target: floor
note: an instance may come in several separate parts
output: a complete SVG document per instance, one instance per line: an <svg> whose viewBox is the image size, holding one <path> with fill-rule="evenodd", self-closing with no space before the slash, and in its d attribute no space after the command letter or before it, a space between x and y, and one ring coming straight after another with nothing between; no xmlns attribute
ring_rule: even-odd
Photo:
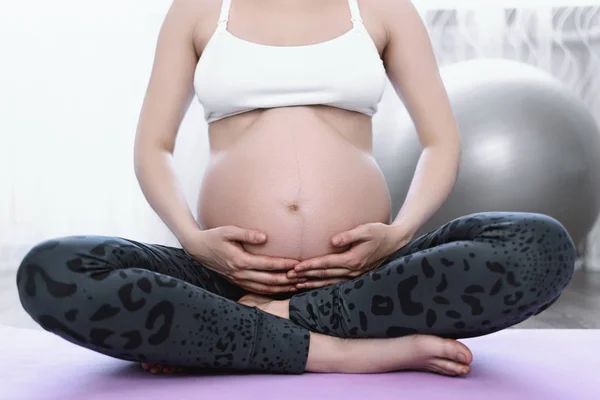
<svg viewBox="0 0 600 400"><path fill-rule="evenodd" d="M491 335L463 340L475 355L467 378L450 379L436 374L404 371L400 373L378 374L246 374L210 372L164 376L152 376L133 363L126 363L76 346L55 336L36 330L0 327L0 351L3 367L0 389L0 399L15 400L110 400L218 399L269 400L274 399L297 400L317 399L338 400L438 399L451 400L600 400L600 387L597 383L600 366L600 337L597 330L583 329L508 329Z"/></svg>
<svg viewBox="0 0 600 400"><path fill-rule="evenodd" d="M541 314L515 326L515 328L528 329L532 328L541 329L600 329L600 272L596 271L592 272L577 270L572 281L559 300L552 307ZM17 327L40 329L20 307L16 289L14 273L0 272L0 325L5 325Z"/></svg>

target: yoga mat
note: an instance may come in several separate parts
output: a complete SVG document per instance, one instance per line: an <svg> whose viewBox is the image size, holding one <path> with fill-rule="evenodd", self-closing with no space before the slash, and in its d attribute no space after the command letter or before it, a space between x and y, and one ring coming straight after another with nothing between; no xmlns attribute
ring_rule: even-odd
<svg viewBox="0 0 600 400"><path fill-rule="evenodd" d="M2 365L0 376L0 400L89 400L144 399L269 400L393 400L420 399L467 400L521 399L532 400L600 400L600 330L521 330L511 329L482 337L463 340L474 352L471 374L467 377L453 378L418 372L404 372L370 375L308 374L294 376L284 375L244 375L156 376L144 371L136 364L113 359L73 345L47 332L0 326L0 358Z"/></svg>

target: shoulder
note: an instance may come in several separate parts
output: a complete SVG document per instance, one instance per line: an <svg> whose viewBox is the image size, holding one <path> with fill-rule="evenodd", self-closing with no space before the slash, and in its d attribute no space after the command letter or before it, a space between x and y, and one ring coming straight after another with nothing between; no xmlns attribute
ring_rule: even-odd
<svg viewBox="0 0 600 400"><path fill-rule="evenodd" d="M220 0L171 0L171 7L174 8L185 9L189 11L207 9L218 7L220 8L222 1Z"/></svg>
<svg viewBox="0 0 600 400"><path fill-rule="evenodd" d="M170 8L171 11L183 14L190 14L197 15L219 13L221 7L222 1L220 0L172 0Z"/></svg>
<svg viewBox="0 0 600 400"><path fill-rule="evenodd" d="M208 22L218 18L223 0L172 0L168 13L183 21Z"/></svg>
<svg viewBox="0 0 600 400"><path fill-rule="evenodd" d="M421 19L418 11L411 0L358 0L361 7L366 9L366 12L376 15L379 21L387 27L392 26L397 26Z"/></svg>
<svg viewBox="0 0 600 400"><path fill-rule="evenodd" d="M367 13L375 16L385 31L388 41L395 37L408 37L414 34L421 34L423 29L423 21L419 12L411 0L358 0L361 8L365 8Z"/></svg>
<svg viewBox="0 0 600 400"><path fill-rule="evenodd" d="M412 0L358 0L361 9L366 9L367 12L374 13L387 20L403 16L415 9Z"/></svg>
<svg viewBox="0 0 600 400"><path fill-rule="evenodd" d="M386 29L395 26L399 26L421 18L412 0L358 0L361 11L366 17L370 16L376 18Z"/></svg>
<svg viewBox="0 0 600 400"><path fill-rule="evenodd" d="M222 4L222 0L172 0L167 16L175 24L183 26L189 29L195 41L201 44L207 40L217 23L220 13Z"/></svg>

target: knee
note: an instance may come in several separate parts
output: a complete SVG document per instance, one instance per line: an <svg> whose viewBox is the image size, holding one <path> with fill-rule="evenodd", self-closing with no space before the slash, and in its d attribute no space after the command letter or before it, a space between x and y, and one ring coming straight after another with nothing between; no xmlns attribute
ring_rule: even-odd
<svg viewBox="0 0 600 400"><path fill-rule="evenodd" d="M515 215L513 222L513 237L517 242L523 252L532 249L547 255L549 260L553 259L552 254L559 255L560 260L570 260L574 262L577 253L576 248L569 234L563 225L556 219L547 215L532 213L523 213Z"/></svg>
<svg viewBox="0 0 600 400"><path fill-rule="evenodd" d="M515 222L516 226L515 233L515 248L525 265L531 266L531 273L538 277L544 277L545 284L553 286L554 291L562 291L571 279L573 274L577 253L576 248L568 232L560 222L549 216L541 214L524 213L516 215Z"/></svg>
<svg viewBox="0 0 600 400"><path fill-rule="evenodd" d="M76 293L77 287L73 281L74 270L64 265L64 261L69 259L69 254L73 255L76 251L69 243L69 238L46 240L33 247L25 256L18 267L16 280L18 292L22 306L31 315L50 311L55 305L54 300L71 297Z"/></svg>

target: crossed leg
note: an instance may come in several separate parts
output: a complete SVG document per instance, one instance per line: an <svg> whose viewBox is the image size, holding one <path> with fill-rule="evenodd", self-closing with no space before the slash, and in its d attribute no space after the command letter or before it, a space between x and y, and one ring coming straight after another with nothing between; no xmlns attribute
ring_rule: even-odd
<svg viewBox="0 0 600 400"><path fill-rule="evenodd" d="M572 241L562 225L548 216L528 213L479 213L459 218L413 241L389 257L376 269L354 280L295 295L288 300L278 301L247 295L240 301L291 321L311 331L342 338L373 338L372 353L377 354L376 346L387 347L389 351L402 349L409 356L404 359L392 356L381 365L374 364L374 369L384 369L390 363L401 369L411 368L440 369L446 373L462 371L473 355L455 339L485 335L507 328L543 311L555 302L572 277L576 253ZM414 347L414 340L422 344ZM406 338L413 341L410 347Z"/></svg>
<svg viewBox="0 0 600 400"><path fill-rule="evenodd" d="M487 334L510 326L544 310L556 300L572 276L575 253L573 244L562 226L551 218L535 214L511 214L494 213L474 215L458 219L412 242L391 256L379 268L352 281L295 295L287 301L263 301L259 304L248 304L246 293L200 265L182 250L123 239L92 236L62 238L41 243L27 254L18 270L17 285L23 307L43 328L73 343L113 357L152 365L159 364L189 367L237 369L279 373L324 372L379 372L402 369L424 369L451 375L466 373L472 356L466 347L453 339Z"/></svg>

